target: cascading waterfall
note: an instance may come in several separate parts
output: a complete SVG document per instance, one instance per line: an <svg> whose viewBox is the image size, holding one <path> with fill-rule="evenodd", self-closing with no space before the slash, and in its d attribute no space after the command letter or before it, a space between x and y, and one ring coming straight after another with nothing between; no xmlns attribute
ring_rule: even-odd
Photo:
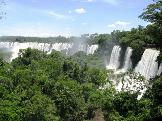
<svg viewBox="0 0 162 121"><path fill-rule="evenodd" d="M160 75L162 72L162 62L160 65L158 69L158 63L156 61L157 58L160 52L161 51L159 51L155 49L146 49L143 54L141 59L136 67L135 66L134 72L139 73L143 76L148 80L151 78L153 78L157 75ZM120 57L121 47L117 45L115 46L114 46L112 51L110 61L108 65L106 67L107 69L111 69L115 70L115 74L119 74L125 72L130 69L132 68L132 63L131 59L132 51L133 51L131 47L128 47L126 51L125 56L123 67L122 69L117 70L119 67L120 63L119 59Z"/></svg>
<svg viewBox="0 0 162 121"><path fill-rule="evenodd" d="M98 45L90 45L92 46L88 46L87 50L87 54L94 54L94 52L98 49Z"/></svg>
<svg viewBox="0 0 162 121"><path fill-rule="evenodd" d="M137 74L136 76L136 73L139 73L144 76L147 80L151 78L153 78L157 75L160 75L162 72L162 62L159 67L158 69L158 63L156 62L157 56L158 56L160 52L158 50L152 49L146 49L143 54L141 59L138 64L134 70L135 73L124 75L124 77L118 77L118 74L123 74L117 72L125 72L130 69L132 68L132 63L131 59L132 51L133 51L131 47L128 47L125 53L123 65L123 68L118 70L117 69L119 68L120 64L120 59L121 47L117 45L115 46L114 46L112 50L109 64L105 67L108 69L112 69L116 71L115 72L114 71L111 79L111 74L109 75L110 80L112 80L112 81L115 86L117 91L126 90L130 90L135 91L140 90L141 94L140 96L142 96L145 92L147 88L145 87L146 83L138 79L141 79L137 77L140 76ZM13 53L12 54L11 60L17 57L18 55L19 49L25 49L29 47L35 49L36 49L50 53L52 52L52 50L60 51L64 51L67 53L74 53L78 51L83 51L87 53L88 54L92 54L98 49L98 45L86 45L83 43L79 43L76 47L76 44L72 43L52 43L54 44L31 42L22 43L16 42L0 42L0 48L4 48L9 50ZM112 77L114 76L115 78Z"/></svg>
<svg viewBox="0 0 162 121"><path fill-rule="evenodd" d="M120 64L120 59L119 61L120 57L121 47L117 45L115 46L114 46L112 51L109 64L106 68L109 69L114 69L115 70L119 68Z"/></svg>
<svg viewBox="0 0 162 121"><path fill-rule="evenodd" d="M126 71L127 71L127 70L132 68L132 60L131 62L132 51L133 51L131 47L127 47L127 49L125 55L124 63L123 70Z"/></svg>
<svg viewBox="0 0 162 121"><path fill-rule="evenodd" d="M33 49L37 49L42 51L46 51L48 54L52 52L52 50L60 51L64 51L67 54L71 52L69 51L74 51L73 53L77 52L78 51L83 51L87 53L88 54L93 54L94 52L98 47L98 45L93 45L89 46L88 44L87 50L84 43L84 45L82 44L77 45L77 48L74 47L74 43L55 43L51 44L47 43L29 42L22 43L16 42L0 42L0 48L8 49L8 50L12 52L12 58L11 56L10 60L14 59L19 56L18 55L20 49L24 49L29 48L29 47Z"/></svg>
<svg viewBox="0 0 162 121"><path fill-rule="evenodd" d="M121 48L118 46L114 46L113 50L112 51L109 66L108 64L107 69L112 69L116 70L114 72L110 72L108 75L109 80L111 80L113 85L114 85L116 90L119 91L126 90L124 91L140 92L139 96L138 94L138 99L140 99L147 89L147 88L149 84L148 80L151 78L153 78L157 75L160 75L162 72L162 62L159 67L158 69L158 64L156 61L157 58L160 52L161 51L159 51L155 49L146 49L143 54L141 59L138 64L134 70L134 72L130 72L124 73L128 70L132 68L132 63L131 59L132 53L133 52L132 48L128 47L125 53L125 55L122 69L118 69L120 63L119 62ZM145 78L146 79L140 78L139 78L140 76L140 74L144 76ZM110 85L106 84L105 86L101 87L102 88L106 88Z"/></svg>
<svg viewBox="0 0 162 121"><path fill-rule="evenodd" d="M139 73L145 77L147 79L153 78L157 75L158 69L158 62L157 64L156 60L160 52L158 50L150 49L146 49L144 52L140 61L135 69L135 72Z"/></svg>
<svg viewBox="0 0 162 121"><path fill-rule="evenodd" d="M118 74L127 72L128 70L132 68L132 63L131 58L133 50L131 47L127 47L125 54L124 61L124 63L122 69L120 69L114 72L116 73L114 74Z"/></svg>
<svg viewBox="0 0 162 121"><path fill-rule="evenodd" d="M88 44L87 46L87 44L83 42L84 43L80 42L74 42L72 47L71 48L69 52L69 54L73 54L79 51L83 51L83 52L87 53L89 46Z"/></svg>
<svg viewBox="0 0 162 121"><path fill-rule="evenodd" d="M45 43L29 42L24 43L14 42L0 42L0 48L4 48L9 49L12 53L12 55L11 60L19 56L18 55L20 49L24 49L29 48L29 47L33 49L37 49L42 51L46 51L47 53L51 53L53 49L54 50L59 51L65 50L69 50L72 46L72 43L57 43L51 44Z"/></svg>
<svg viewBox="0 0 162 121"><path fill-rule="evenodd" d="M24 43L14 42L0 42L0 48L8 49L11 53L12 51L12 55L11 59L13 59L17 57L18 55L19 49L25 49L29 47L41 50L41 51L45 51L51 54L52 50L62 51L63 50L67 53L74 50L74 43L56 43L50 44L46 43L28 42ZM138 64L134 71L139 73L145 77L147 79L149 79L161 74L162 72L162 65L161 63L158 69L158 65L156 61L158 54L159 56L159 51L154 49L146 49L142 56L141 60ZM112 69L116 70L119 68L120 62L120 57L121 47L117 45L115 46L114 46L112 51L110 61L108 65L105 67L108 69ZM98 45L90 45L84 46L86 45L82 43L77 46L79 48L75 48L75 52L79 51L83 51L87 53L88 54L92 54L98 49ZM125 54L124 65L122 69L120 70L124 70L124 72L131 68L132 64L131 59L132 52L132 48L128 47Z"/></svg>
<svg viewBox="0 0 162 121"><path fill-rule="evenodd" d="M116 70L117 68L118 69L120 63L119 62L121 48L118 46L114 46L113 50L112 51L109 66L108 64L107 69L115 69L115 70L112 74L109 74L109 79L112 80L113 83L117 91L127 90L135 92L139 91L142 94L138 95L138 99L140 99L147 89L148 84L149 84L147 80L151 79L149 78L153 78L157 75L160 75L162 72L162 62L159 67L158 69L158 64L156 61L157 58L160 52L161 51L159 51L155 49L146 49L143 54L141 59L138 64L134 70L134 72L128 72L124 74L123 73L132 68L132 62L131 60L132 50L133 52L132 48L128 47L125 53L123 68L118 70ZM139 78L140 75L137 73L139 73L145 77L145 79Z"/></svg>
<svg viewBox="0 0 162 121"><path fill-rule="evenodd" d="M159 67L157 75L161 75L162 71L162 62Z"/></svg>

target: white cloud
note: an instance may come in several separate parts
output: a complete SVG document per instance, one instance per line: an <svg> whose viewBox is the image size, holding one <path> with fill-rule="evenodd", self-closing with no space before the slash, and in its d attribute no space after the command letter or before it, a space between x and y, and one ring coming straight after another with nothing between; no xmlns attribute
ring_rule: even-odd
<svg viewBox="0 0 162 121"><path fill-rule="evenodd" d="M69 18L65 15L51 11L50 11L45 12L49 15L58 19L66 19Z"/></svg>
<svg viewBox="0 0 162 121"><path fill-rule="evenodd" d="M87 24L86 22L84 22L80 24L84 25L88 25Z"/></svg>
<svg viewBox="0 0 162 121"><path fill-rule="evenodd" d="M87 0L87 2L93 2L95 0Z"/></svg>
<svg viewBox="0 0 162 121"><path fill-rule="evenodd" d="M114 24L109 24L111 25L107 25L107 27L111 28L115 28L117 26Z"/></svg>
<svg viewBox="0 0 162 121"><path fill-rule="evenodd" d="M121 21L117 21L116 20L115 25L124 26L130 25L130 23L128 22Z"/></svg>
<svg viewBox="0 0 162 121"><path fill-rule="evenodd" d="M113 5L117 5L119 2L119 0L101 0L102 1ZM99 0L98 0L98 1L99 1Z"/></svg>
<svg viewBox="0 0 162 121"><path fill-rule="evenodd" d="M117 21L113 23L106 26L109 28L121 30L125 30L131 27L130 25L132 24L129 22L121 21Z"/></svg>
<svg viewBox="0 0 162 121"><path fill-rule="evenodd" d="M73 0L73 1L86 2L92 3L93 2L101 2L113 5L118 5L121 0Z"/></svg>
<svg viewBox="0 0 162 121"><path fill-rule="evenodd" d="M87 12L86 11L84 8L77 8L79 9L75 9L75 12L79 14L83 14Z"/></svg>
<svg viewBox="0 0 162 121"><path fill-rule="evenodd" d="M83 2L93 2L97 0L73 0L71 1Z"/></svg>

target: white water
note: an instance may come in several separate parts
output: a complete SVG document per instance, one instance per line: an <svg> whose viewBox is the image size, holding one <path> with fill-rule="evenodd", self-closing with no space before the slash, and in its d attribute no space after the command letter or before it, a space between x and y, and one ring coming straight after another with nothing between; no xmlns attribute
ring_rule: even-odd
<svg viewBox="0 0 162 121"><path fill-rule="evenodd" d="M132 51L133 51L131 47L128 47L126 51L124 62L124 64L123 68L126 72L127 70L132 68L132 60L131 62Z"/></svg>
<svg viewBox="0 0 162 121"><path fill-rule="evenodd" d="M88 46L87 50L87 54L94 54L94 52L98 49L98 45L90 45L92 46Z"/></svg>
<svg viewBox="0 0 162 121"><path fill-rule="evenodd" d="M85 45L81 44L78 45L76 49L75 45L72 43L55 43L51 44L45 43L29 42L24 43L14 42L0 42L0 48L2 48L9 49L12 53L12 55L11 60L16 58L17 56L18 58L18 54L20 49L24 49L29 48L29 47L33 49L37 49L43 51L47 51L45 52L50 53L53 51L51 50L61 51L65 51L67 55L70 51L74 51L73 47L74 49L75 47L75 52L79 51L83 51L87 53L88 54L93 54L98 47L98 45L92 45L87 47L87 48L86 50Z"/></svg>
<svg viewBox="0 0 162 121"><path fill-rule="evenodd" d="M107 69L111 69L115 70L119 68L120 64L120 57L121 47L117 45L118 46L114 46L111 54L110 61L108 66L106 66Z"/></svg>
<svg viewBox="0 0 162 121"><path fill-rule="evenodd" d="M71 48L69 53L72 54L77 53L75 52L81 51L85 52L87 55L90 54L94 54L94 52L98 49L98 45L97 44L91 45L87 45L84 43L74 43L72 47Z"/></svg>
<svg viewBox="0 0 162 121"><path fill-rule="evenodd" d="M123 68L116 71L115 73L118 74L127 72L128 70L132 68L132 63L131 58L133 49L131 47L127 47L127 49L125 53L124 62Z"/></svg>
<svg viewBox="0 0 162 121"><path fill-rule="evenodd" d="M158 69L158 64L156 61L157 58L160 52L158 50L152 49L146 49L143 54L141 59L136 67L135 66L134 72L128 73L130 72L126 72L127 70L132 68L132 62L131 60L132 50L129 46L127 49L125 54L123 68L118 70L116 70L117 68L119 64L117 60L119 60L120 54L120 48L116 46L113 49L111 56L110 63L107 67L109 69L113 68L115 71L110 73L113 73L111 74L107 74L109 75L108 79L112 81L114 86L117 91L127 91L138 92L139 90L140 94L138 95L138 99L140 99L147 89L147 86L149 86L148 81L150 78L154 78L156 75L160 75L162 72L162 62L159 67ZM145 79L140 77L140 74L145 77ZM105 87L103 88L106 88L106 84Z"/></svg>
<svg viewBox="0 0 162 121"><path fill-rule="evenodd" d="M162 62L159 67L157 75L161 75L162 71Z"/></svg>
<svg viewBox="0 0 162 121"><path fill-rule="evenodd" d="M161 51L159 51L155 49L146 49L143 54L141 59L137 65L134 70L134 72L139 73L143 76L148 80L151 78L153 78L157 75L160 75L162 72L162 65L161 63L158 69L158 63L156 61L157 58L160 52ZM111 54L110 62L108 66L105 67L108 69L112 69L116 71L113 73L118 74L123 73L132 68L132 62L131 60L132 50L133 52L132 48L128 47L125 54L123 68L118 70L117 70L120 64L119 60L120 56L120 52L121 50L120 46L114 46Z"/></svg>
<svg viewBox="0 0 162 121"><path fill-rule="evenodd" d="M114 86L114 88L115 88L117 92L124 91L129 91L133 93L134 93L138 92L139 93L137 98L140 99L143 95L147 89L148 85L149 85L148 81L143 78L139 78L140 76L139 74L132 72L117 74L110 72L110 74L108 74L108 79L111 80L112 84L111 86L110 83L105 84L104 86L100 87L100 89L104 89Z"/></svg>
<svg viewBox="0 0 162 121"><path fill-rule="evenodd" d="M134 71L141 74L142 75L147 79L153 78L157 75L158 69L158 63L156 62L157 56L158 56L160 52L158 50L150 49L146 49L143 54L141 59Z"/></svg>

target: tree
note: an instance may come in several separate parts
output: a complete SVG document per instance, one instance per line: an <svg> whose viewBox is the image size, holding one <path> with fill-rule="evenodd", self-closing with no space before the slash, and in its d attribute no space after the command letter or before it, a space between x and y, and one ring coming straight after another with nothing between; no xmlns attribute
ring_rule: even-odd
<svg viewBox="0 0 162 121"><path fill-rule="evenodd" d="M146 27L146 35L149 35L151 37L152 41L153 44L154 42L157 46L158 47L162 48L161 37L162 39L162 1L160 0L154 0L154 3L147 6L147 7L144 11L139 17L144 20L151 23L151 24Z"/></svg>
<svg viewBox="0 0 162 121"><path fill-rule="evenodd" d="M63 78L59 80L51 90L52 90L52 99L54 100L58 110L58 114L60 115L62 121L82 121L85 117L86 112L85 110L85 106L84 99L82 95L82 87L76 82L72 80L68 80L65 78Z"/></svg>
<svg viewBox="0 0 162 121"><path fill-rule="evenodd" d="M23 49L19 50L19 55L17 59L16 57L16 59L12 61L13 66L27 66L31 64L32 62L32 61L36 60L34 61L38 60L36 61L43 59L46 55L46 53L38 50L36 49L26 48L28 49Z"/></svg>
<svg viewBox="0 0 162 121"><path fill-rule="evenodd" d="M154 0L155 3L148 5L146 9L144 11L139 17L146 21L157 24L158 25L160 26L158 27L162 27L162 1L160 0Z"/></svg>
<svg viewBox="0 0 162 121"><path fill-rule="evenodd" d="M154 3L147 6L147 7L144 11L139 17L144 20L152 23L152 24L147 26L146 28L147 30L146 35L149 35L151 40L152 40L152 43L156 45L157 48L160 48L160 55L158 59L159 62L162 61L162 56L161 58L162 52L162 41L161 43L162 39L161 40L162 36L162 1L160 0L154 0Z"/></svg>
<svg viewBox="0 0 162 121"><path fill-rule="evenodd" d="M38 91L39 92L35 92L35 93L30 99L25 101L22 103L24 107L23 110L23 114L24 112L23 116L25 120L26 121L59 121L59 117L56 111L57 111L54 101L53 101L48 97L44 95L40 94L42 93Z"/></svg>

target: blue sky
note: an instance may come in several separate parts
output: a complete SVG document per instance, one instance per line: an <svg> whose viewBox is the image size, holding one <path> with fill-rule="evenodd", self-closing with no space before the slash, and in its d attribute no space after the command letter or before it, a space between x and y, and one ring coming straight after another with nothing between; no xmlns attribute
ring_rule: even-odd
<svg viewBox="0 0 162 121"><path fill-rule="evenodd" d="M6 35L17 36L15 35L22 36L40 36L44 37L51 36L55 36L59 35L68 36L74 35L78 36L82 34L89 33L109 33L115 29L124 30L128 30L133 27L137 27L139 24L144 26L148 24L138 18L138 17L145 7L153 1L151 0L8 0L7 5L3 8L7 13L5 17L0 21L0 35L2 36Z"/></svg>

